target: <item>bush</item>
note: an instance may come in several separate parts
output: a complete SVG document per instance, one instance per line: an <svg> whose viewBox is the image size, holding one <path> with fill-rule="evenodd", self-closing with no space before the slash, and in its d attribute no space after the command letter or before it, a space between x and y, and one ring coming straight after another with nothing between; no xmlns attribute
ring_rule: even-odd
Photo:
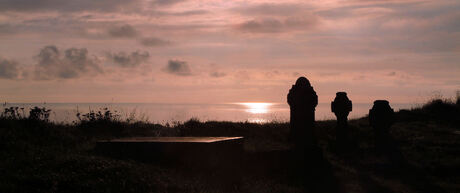
<svg viewBox="0 0 460 193"><path fill-rule="evenodd" d="M42 108L36 106L30 110L29 115L29 119L34 120L46 121L47 122L49 121L49 117L51 110L44 107Z"/></svg>
<svg viewBox="0 0 460 193"><path fill-rule="evenodd" d="M5 119L12 119L16 120L17 119L21 119L25 118L24 112L24 108L14 107L8 107L10 108L5 108L3 112L1 113L0 118ZM22 114L19 112L22 111Z"/></svg>
<svg viewBox="0 0 460 193"><path fill-rule="evenodd" d="M27 119L26 118L25 112L23 107L11 107L7 108L4 108L4 110L0 115L1 120L2 119L17 120ZM48 123L51 110L44 107L41 108L36 106L35 107L30 109L28 119L38 121L44 121Z"/></svg>
<svg viewBox="0 0 460 193"><path fill-rule="evenodd" d="M118 112L114 111L114 113L107 108L101 108L99 111L95 112L94 110L90 110L90 112L85 114L82 114L78 112L76 115L79 121L84 122L106 121L119 121L120 117L120 115L116 114Z"/></svg>

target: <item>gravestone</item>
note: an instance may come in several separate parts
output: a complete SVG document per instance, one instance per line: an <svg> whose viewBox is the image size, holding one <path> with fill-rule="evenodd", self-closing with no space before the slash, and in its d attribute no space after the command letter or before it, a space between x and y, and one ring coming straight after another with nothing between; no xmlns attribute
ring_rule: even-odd
<svg viewBox="0 0 460 193"><path fill-rule="evenodd" d="M318 97L316 93L307 78L303 77L299 77L296 82L289 91L287 97L287 101L290 107L290 127L289 140L294 144L296 149L309 149L317 147L317 142L314 129L315 121L315 109L318 103Z"/></svg>
<svg viewBox="0 0 460 193"><path fill-rule="evenodd" d="M390 106L388 101L386 100L375 100L372 108L369 112L369 121L374 130L375 140L375 145L377 149L386 149L388 145L390 137L389 134L389 129L392 125L394 122L394 111Z"/></svg>
<svg viewBox="0 0 460 193"><path fill-rule="evenodd" d="M337 142L341 145L345 145L347 144L343 144L347 142L349 137L348 124L348 116L349 114L352 110L352 101L347 97L347 93L345 92L337 92L336 94L336 98L331 103L331 111L335 114L337 118L336 135Z"/></svg>

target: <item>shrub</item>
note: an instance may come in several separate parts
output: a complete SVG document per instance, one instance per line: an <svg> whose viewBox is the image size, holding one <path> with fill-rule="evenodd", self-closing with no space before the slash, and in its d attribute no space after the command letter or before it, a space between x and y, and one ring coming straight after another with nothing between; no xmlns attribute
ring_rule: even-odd
<svg viewBox="0 0 460 193"><path fill-rule="evenodd" d="M49 117L51 110L44 107L41 108L36 106L33 109L32 107L29 113L29 119L34 120L46 121L47 122L49 121Z"/></svg>
<svg viewBox="0 0 460 193"><path fill-rule="evenodd" d="M25 118L24 112L24 108L14 107L8 107L10 108L5 108L3 112L1 113L0 118L5 119L15 119L13 120L21 119Z"/></svg>
<svg viewBox="0 0 460 193"><path fill-rule="evenodd" d="M460 106L460 91L457 91L456 97L457 101L456 99L456 105L459 106Z"/></svg>
<svg viewBox="0 0 460 193"><path fill-rule="evenodd" d="M90 112L85 114L82 114L78 112L76 115L79 121L84 122L106 121L119 121L120 117L119 113L118 115L116 110L114 113L107 108L101 108L99 111L95 112L94 110L90 110Z"/></svg>

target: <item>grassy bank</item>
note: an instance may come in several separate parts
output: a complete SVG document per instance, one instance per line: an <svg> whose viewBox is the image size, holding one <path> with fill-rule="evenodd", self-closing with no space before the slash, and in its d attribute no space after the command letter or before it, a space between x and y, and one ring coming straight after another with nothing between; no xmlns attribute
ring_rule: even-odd
<svg viewBox="0 0 460 193"><path fill-rule="evenodd" d="M420 108L396 112L397 121L390 130L394 146L391 152L382 154L373 149L373 133L366 117L349 121L352 141L350 147L345 151L335 143L335 121L319 121L316 126L317 136L332 178L327 180L338 189L330 189L326 182L313 188L309 182L295 182L286 175L285 168L272 160L280 159L279 152L287 151L290 146L287 140L289 129L289 123L269 123L263 124L224 122L202 122L195 120L173 125L163 125L115 119L102 113L100 117L85 116L77 123L66 125L48 122L42 115L32 118L5 115L0 118L0 183L0 192L196 192L319 192L332 191L353 192L460 192L460 118L460 108L458 104L441 100L434 100ZM122 160L101 156L92 151L97 140L131 136L242 136L246 138L244 146L247 156L260 157L246 162L248 170L242 172L239 179L227 179L219 171L203 170L129 160Z"/></svg>

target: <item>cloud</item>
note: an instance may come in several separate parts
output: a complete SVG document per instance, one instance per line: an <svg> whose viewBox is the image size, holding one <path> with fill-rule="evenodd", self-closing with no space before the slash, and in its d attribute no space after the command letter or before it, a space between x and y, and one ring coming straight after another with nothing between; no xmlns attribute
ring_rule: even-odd
<svg viewBox="0 0 460 193"><path fill-rule="evenodd" d="M166 16L166 17L170 16L174 17L191 16L196 16L203 15L209 13L210 13L210 11L203 9L193 9L191 10L179 11L175 11L167 10L169 11L161 10L155 10L154 14L153 12L152 14L157 17L161 17Z"/></svg>
<svg viewBox="0 0 460 193"><path fill-rule="evenodd" d="M125 24L125 25L113 27L108 30L108 34L113 37L120 38L128 38L135 37L139 35L139 33L135 28L128 24Z"/></svg>
<svg viewBox="0 0 460 193"><path fill-rule="evenodd" d="M196 9L198 10L193 10L177 12L163 12L163 14L171 16L186 16L201 15L209 13L209 11L201 9Z"/></svg>
<svg viewBox="0 0 460 193"><path fill-rule="evenodd" d="M167 6L172 5L186 1L187 0L154 0L153 3L153 4L161 6Z"/></svg>
<svg viewBox="0 0 460 193"><path fill-rule="evenodd" d="M57 78L66 79L77 78L81 76L92 74L98 74L103 72L96 58L92 58L88 56L88 52L86 48L70 48L65 51L62 57L60 50L54 45L43 47L37 57L38 61L35 71L37 79L50 79Z"/></svg>
<svg viewBox="0 0 460 193"><path fill-rule="evenodd" d="M130 54L124 53L126 52L112 53L108 54L108 56L113 62L122 67L136 67L140 65L141 63L145 62L149 59L150 55L148 52L144 52L136 51Z"/></svg>
<svg viewBox="0 0 460 193"><path fill-rule="evenodd" d="M236 25L236 30L244 32L255 33L277 33L290 31L309 30L317 24L318 20L316 16L312 12L312 7L302 3L263 3L261 4L249 5L233 8L232 11L245 16L255 16L255 18L248 20Z"/></svg>
<svg viewBox="0 0 460 193"><path fill-rule="evenodd" d="M122 0L79 0L77 1L71 0L10 0L0 0L0 11L36 11L34 12L43 11L50 11L71 12L84 11L107 12L126 11L130 11L139 10L142 6L142 0L128 0L130 1Z"/></svg>
<svg viewBox="0 0 460 193"><path fill-rule="evenodd" d="M390 72L386 75L389 76L395 76L396 74L396 72L394 71Z"/></svg>
<svg viewBox="0 0 460 193"><path fill-rule="evenodd" d="M210 70L209 75L211 77L218 78L222 77L227 76L227 73L222 71L219 66L220 65L218 65L214 63L213 63L209 65Z"/></svg>
<svg viewBox="0 0 460 193"><path fill-rule="evenodd" d="M285 3L262 3L264 4L260 4L249 6L245 6L239 7L232 9L232 11L245 15L268 15L272 16L277 15L286 16L306 10L306 8L303 4Z"/></svg>
<svg viewBox="0 0 460 193"><path fill-rule="evenodd" d="M267 33L280 32L281 29L283 24L278 20L274 19L265 19L263 20L258 20L260 21L253 20L247 21L237 26L237 29L241 31L257 33Z"/></svg>
<svg viewBox="0 0 460 193"><path fill-rule="evenodd" d="M18 63L15 61L3 58L0 58L0 78L9 79L15 79L19 77L19 73L20 73L18 66Z"/></svg>
<svg viewBox="0 0 460 193"><path fill-rule="evenodd" d="M389 1L369 2L368 3L349 6L341 6L317 12L323 22L328 24L329 30L337 37L330 41L333 45L329 45L330 48L342 48L345 46L350 48L340 52L357 51L362 53L369 51L376 53L389 52L399 53L406 52L432 53L437 52L453 52L458 51L459 47L455 42L459 39L456 33L460 30L460 26L457 21L460 19L460 15L457 10L460 3L452 1L450 2L439 2ZM330 43L326 41L320 41L324 44ZM340 42L338 45L334 42Z"/></svg>
<svg viewBox="0 0 460 193"><path fill-rule="evenodd" d="M228 74L224 72L214 71L216 72L211 72L209 75L212 77L218 78L223 77L227 75Z"/></svg>
<svg viewBox="0 0 460 193"><path fill-rule="evenodd" d="M241 70L237 72L233 75L238 79L241 80L246 81L251 79L251 76L249 72L245 70Z"/></svg>
<svg viewBox="0 0 460 193"><path fill-rule="evenodd" d="M291 31L307 30L311 29L316 25L317 21L316 17L312 15L307 16L297 17L290 17L283 19L268 18L256 20L250 20L237 25L236 28L239 31L253 33L277 33Z"/></svg>
<svg viewBox="0 0 460 193"><path fill-rule="evenodd" d="M368 15L382 15L386 14L391 15L397 17L401 17L397 15L391 11L401 10L405 13L410 12L416 7L420 5L420 2L408 1L370 1L366 2L366 0L364 4L354 4L342 6L333 7L329 9L321 10L315 12L320 16L325 18L334 19L342 19L350 17L368 17ZM406 15L412 15L415 13L410 13Z"/></svg>
<svg viewBox="0 0 460 193"><path fill-rule="evenodd" d="M145 46L150 47L162 46L171 44L171 42L169 41L154 37L150 37L148 38L143 38L139 40L140 43Z"/></svg>
<svg viewBox="0 0 460 193"><path fill-rule="evenodd" d="M8 24L0 24L0 35L5 34L14 34L12 33L16 32L16 30L12 28L14 27Z"/></svg>
<svg viewBox="0 0 460 193"><path fill-rule="evenodd" d="M187 76L192 75L191 70L187 62L178 60L169 60L166 69L165 69L168 73L181 76Z"/></svg>
<svg viewBox="0 0 460 193"><path fill-rule="evenodd" d="M150 14L162 14L160 9L163 7L169 7L188 0L0 0L0 12L25 12L29 13L32 12L36 13L53 12L57 12L66 14L71 13L79 13L77 12L86 13L90 12L97 13L115 13L142 14L147 12ZM190 15L201 14L207 11L199 10L197 11L189 11L174 13L172 14L183 15Z"/></svg>

